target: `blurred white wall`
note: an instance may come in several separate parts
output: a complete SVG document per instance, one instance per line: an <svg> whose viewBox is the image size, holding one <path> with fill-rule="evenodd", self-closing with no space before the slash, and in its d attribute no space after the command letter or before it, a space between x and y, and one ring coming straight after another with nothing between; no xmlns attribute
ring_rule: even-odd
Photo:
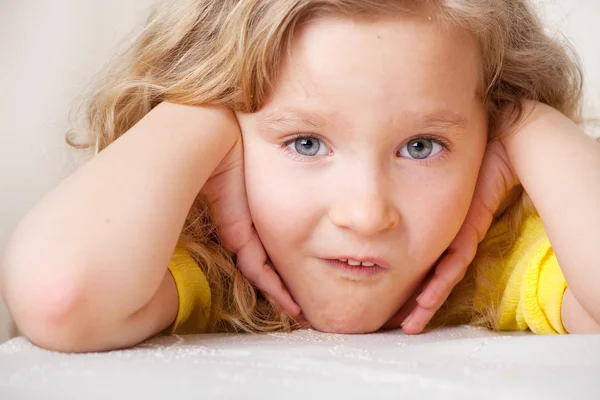
<svg viewBox="0 0 600 400"><path fill-rule="evenodd" d="M48 190L75 168L77 162L64 143L64 134L69 128L69 112L75 100L84 93L92 78L104 64L127 33L140 25L146 16L151 0L0 0L0 87L3 91L0 102L0 254L4 248L9 235L25 212ZM597 18L600 14L600 0L539 0L535 3L540 7L553 29L560 29L574 42L584 62L587 76L586 94L588 115L600 116L600 46L597 38L600 34ZM0 343L9 337L11 324L5 308L0 303Z"/></svg>
<svg viewBox="0 0 600 400"><path fill-rule="evenodd" d="M27 210L48 190L75 168L78 158L68 151L64 139L66 131L70 128L69 113L76 99L82 96L92 80L128 33L142 24L147 15L151 0L0 0L0 87L2 91L0 102L0 252L4 249L10 233ZM6 309L0 303L0 343L9 337L10 325Z"/></svg>
<svg viewBox="0 0 600 400"><path fill-rule="evenodd" d="M600 39L600 25L598 24L600 15L600 0L535 0L533 2L541 12L548 26L550 32L562 34L573 44L578 52L583 64L585 76L585 117L596 119L600 118ZM600 128L597 124L588 128L594 136L600 136Z"/></svg>

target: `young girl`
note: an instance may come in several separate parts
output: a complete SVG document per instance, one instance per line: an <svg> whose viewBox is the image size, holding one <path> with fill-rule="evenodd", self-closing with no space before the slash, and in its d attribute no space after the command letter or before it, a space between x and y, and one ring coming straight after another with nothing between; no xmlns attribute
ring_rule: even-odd
<svg viewBox="0 0 600 400"><path fill-rule="evenodd" d="M329 332L360 333L401 326L408 332L418 332L447 295L463 265L472 264L429 326L467 323L497 329L530 329L537 333L600 332L600 210L600 146L577 127L581 88L580 72L563 47L544 35L541 25L524 1L262 0L188 0L158 4L138 39L118 61L89 106L90 140L70 142L99 153L46 197L21 221L2 260L2 292L20 330L39 346L62 351L97 351L134 345L157 333L198 333L212 331L265 331L291 328L305 321L313 328ZM275 287L280 280L269 266L273 266L289 291ZM256 291L250 280L275 298Z"/></svg>

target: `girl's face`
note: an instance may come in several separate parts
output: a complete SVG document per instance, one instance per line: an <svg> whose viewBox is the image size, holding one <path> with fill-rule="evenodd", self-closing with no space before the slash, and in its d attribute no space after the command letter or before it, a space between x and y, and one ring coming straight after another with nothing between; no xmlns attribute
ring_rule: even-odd
<svg viewBox="0 0 600 400"><path fill-rule="evenodd" d="M327 332L360 333L378 330L403 305L456 235L468 211L487 138L487 118L477 91L480 68L476 43L472 38L458 30L441 31L429 18L400 17L376 22L360 22L347 19L322 19L309 23L298 32L291 49L285 55L271 100L257 113L238 115L244 141L248 199L255 226L272 262L313 328Z"/></svg>

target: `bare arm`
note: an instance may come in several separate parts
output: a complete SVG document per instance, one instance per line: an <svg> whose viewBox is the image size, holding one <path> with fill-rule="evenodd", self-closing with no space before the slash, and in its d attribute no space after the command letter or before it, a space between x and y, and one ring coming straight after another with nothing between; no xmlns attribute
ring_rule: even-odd
<svg viewBox="0 0 600 400"><path fill-rule="evenodd" d="M568 332L577 333L600 331L600 144L589 137L567 118L551 107L538 103L518 131L502 140L510 161L525 189L530 196L541 217L562 271L569 285L562 306L563 323ZM525 116L532 110L533 103L526 103Z"/></svg>
<svg viewBox="0 0 600 400"><path fill-rule="evenodd" d="M173 319L177 311L175 285L166 269L191 204L212 172L239 137L239 128L232 112L162 103L122 136L43 198L25 217L13 234L2 261L2 291L18 326L33 341L45 347L68 351L102 350L136 343L165 328Z"/></svg>

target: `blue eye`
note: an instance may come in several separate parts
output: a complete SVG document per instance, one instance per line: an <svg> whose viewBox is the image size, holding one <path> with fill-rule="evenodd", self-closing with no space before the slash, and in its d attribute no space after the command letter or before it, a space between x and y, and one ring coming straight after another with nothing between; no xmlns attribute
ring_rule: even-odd
<svg viewBox="0 0 600 400"><path fill-rule="evenodd" d="M322 140L316 137L307 135L308 136L300 136L286 143L287 147L293 151L303 156L308 157L312 157L321 155L325 155L329 154L329 150Z"/></svg>
<svg viewBox="0 0 600 400"><path fill-rule="evenodd" d="M403 157L415 159L425 159L433 157L440 153L443 149L444 145L435 140L431 139L423 138L417 138L412 140L411 140L404 146L400 150L400 156Z"/></svg>

